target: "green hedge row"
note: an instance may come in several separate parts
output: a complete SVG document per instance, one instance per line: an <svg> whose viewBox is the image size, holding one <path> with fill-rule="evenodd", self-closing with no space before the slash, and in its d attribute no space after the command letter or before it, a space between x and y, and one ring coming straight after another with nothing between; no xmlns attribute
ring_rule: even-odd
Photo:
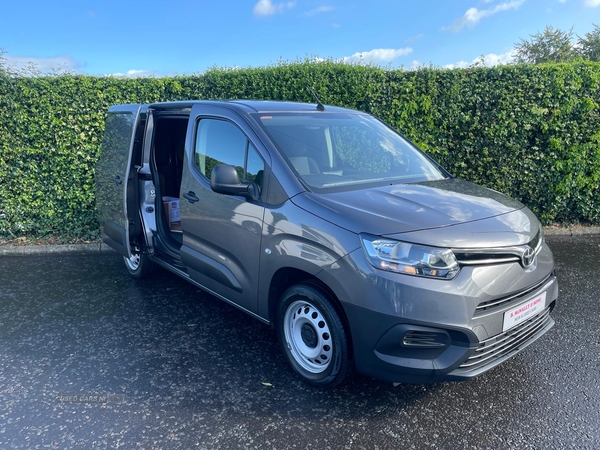
<svg viewBox="0 0 600 450"><path fill-rule="evenodd" d="M415 71L386 70L374 67L344 65L331 61L316 63L306 61L259 68L236 70L214 68L203 75L133 79L71 75L27 77L4 74L0 67L0 210L6 217L0 220L0 238L59 236L64 239L91 239L98 236L94 192L94 167L100 153L106 110L113 104L191 99L242 98L313 101L305 86L312 85L323 102L368 111L396 127L421 146L455 175L503 192L524 202L545 222L600 224L600 64L587 62L545 65L525 65L450 70L426 69Z"/></svg>

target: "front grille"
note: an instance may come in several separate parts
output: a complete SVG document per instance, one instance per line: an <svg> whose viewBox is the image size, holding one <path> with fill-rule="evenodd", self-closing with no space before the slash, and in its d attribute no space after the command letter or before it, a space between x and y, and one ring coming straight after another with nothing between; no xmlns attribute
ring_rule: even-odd
<svg viewBox="0 0 600 450"><path fill-rule="evenodd" d="M522 256L529 246L534 252L537 255L541 250L543 242L543 236L541 227L528 244L511 247L487 248L462 249L454 248L452 250L458 263L462 266L502 264L514 262L521 262Z"/></svg>
<svg viewBox="0 0 600 450"><path fill-rule="evenodd" d="M522 249L517 248L515 249L508 250L504 253L493 249L471 250L453 250L458 263L462 266L473 265L484 265L501 264L520 261L520 256L522 253Z"/></svg>
<svg viewBox="0 0 600 450"><path fill-rule="evenodd" d="M480 342L479 346L471 357L459 367L463 369L473 370L492 363L497 359L512 352L517 349L524 343L532 337L547 324L551 320L549 314L551 308L547 308L536 316L526 321L507 331Z"/></svg>
<svg viewBox="0 0 600 450"><path fill-rule="evenodd" d="M549 279L552 275L552 273L541 281L530 287L524 290L510 296L500 298L500 299L489 300L481 303L476 307L476 311L483 311L498 307L514 300L518 298L523 297L533 292L537 289L544 285Z"/></svg>

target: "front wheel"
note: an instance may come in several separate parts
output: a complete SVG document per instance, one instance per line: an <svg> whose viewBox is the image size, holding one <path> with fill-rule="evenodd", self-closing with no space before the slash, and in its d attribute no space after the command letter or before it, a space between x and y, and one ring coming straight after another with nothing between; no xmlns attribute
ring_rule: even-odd
<svg viewBox="0 0 600 450"><path fill-rule="evenodd" d="M276 321L278 337L284 353L291 366L304 382L317 387L333 387L341 383L346 378L350 371L351 365L349 358L348 341L341 319L333 305L321 291L310 285L301 284L290 287L283 295L278 306Z"/></svg>
<svg viewBox="0 0 600 450"><path fill-rule="evenodd" d="M132 253L130 257L123 257L125 265L127 269L131 276L141 279L146 278L152 275L155 271L157 267L155 263L149 260L146 254L137 253L137 254Z"/></svg>

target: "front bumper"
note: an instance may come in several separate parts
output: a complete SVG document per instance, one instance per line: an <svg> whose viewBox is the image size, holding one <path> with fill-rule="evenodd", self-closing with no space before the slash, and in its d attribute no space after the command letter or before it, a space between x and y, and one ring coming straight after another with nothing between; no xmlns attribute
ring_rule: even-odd
<svg viewBox="0 0 600 450"><path fill-rule="evenodd" d="M353 271L358 270L362 277L345 278L347 290L353 294L341 301L350 326L357 370L361 373L392 382L423 383L468 379L483 373L515 355L547 332L555 324L549 314L555 306L558 290L551 252L544 243L535 272L525 272L517 262L493 266L465 267L455 279L448 282L387 273L372 268L366 261L362 262L360 252L352 256ZM546 309L504 332L502 328L504 313L546 292ZM339 270L343 270L344 264L339 264Z"/></svg>
<svg viewBox="0 0 600 450"><path fill-rule="evenodd" d="M475 349L471 348L468 358L456 369L449 373L446 378L460 380L471 378L480 374L500 364L525 348L551 329L555 322L550 316L550 312L555 307L555 300L551 305L535 316L507 331L479 343Z"/></svg>

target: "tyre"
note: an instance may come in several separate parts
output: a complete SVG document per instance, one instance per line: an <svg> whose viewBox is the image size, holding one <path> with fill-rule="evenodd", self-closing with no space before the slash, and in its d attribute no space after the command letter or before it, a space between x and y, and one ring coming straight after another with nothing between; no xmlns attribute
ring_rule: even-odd
<svg viewBox="0 0 600 450"><path fill-rule="evenodd" d="M141 253L133 254L133 252L130 258L123 257L125 265L129 274L135 278L141 279L146 278L150 276L156 271L157 265L153 262L149 260L146 254L139 254Z"/></svg>
<svg viewBox="0 0 600 450"><path fill-rule="evenodd" d="M338 313L328 298L318 289L312 285L298 284L287 289L279 303L276 316L276 325L278 338L285 356L291 366L304 382L314 386L331 388L343 382L350 372L351 364L349 357L348 340L343 324Z"/></svg>

